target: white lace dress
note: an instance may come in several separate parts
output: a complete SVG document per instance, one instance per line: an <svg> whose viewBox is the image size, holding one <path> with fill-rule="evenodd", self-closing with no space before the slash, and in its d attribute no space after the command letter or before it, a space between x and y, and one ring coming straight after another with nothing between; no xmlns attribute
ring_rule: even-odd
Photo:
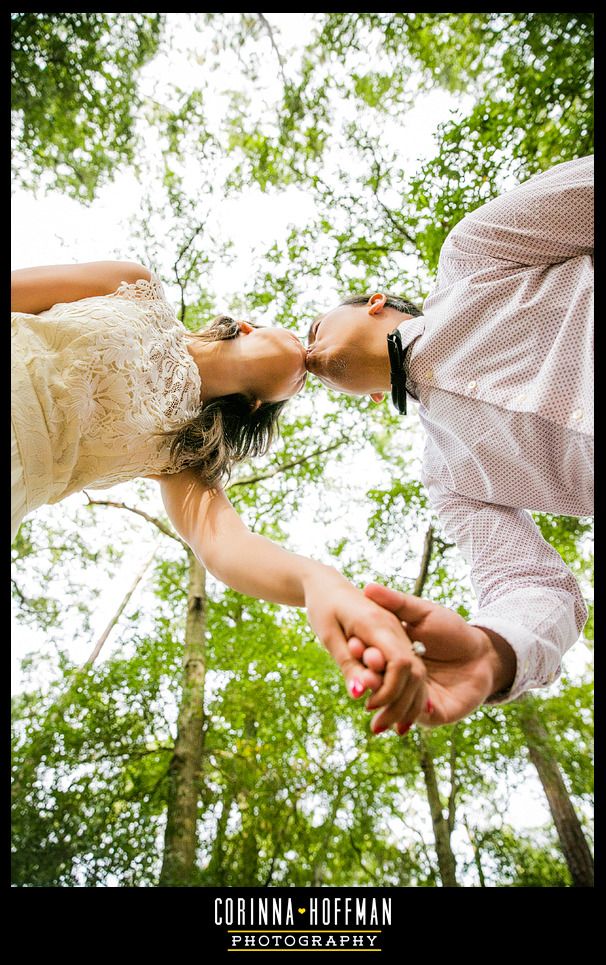
<svg viewBox="0 0 606 965"><path fill-rule="evenodd" d="M170 440L157 433L176 428L199 411L201 383L198 369L187 349L186 330L167 301L158 278L153 274L151 279L121 284L114 293L56 305L40 314L11 313L12 390L11 397L11 540L24 516L44 503L54 503L83 488L104 488L142 475L179 471L180 466L171 465L169 454Z"/></svg>

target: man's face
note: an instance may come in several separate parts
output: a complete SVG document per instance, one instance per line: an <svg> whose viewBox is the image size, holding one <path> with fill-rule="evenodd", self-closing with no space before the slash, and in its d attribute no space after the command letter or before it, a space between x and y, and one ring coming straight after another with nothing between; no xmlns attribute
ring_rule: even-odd
<svg viewBox="0 0 606 965"><path fill-rule="evenodd" d="M386 334L409 317L393 308L384 307L378 314L370 314L368 304L339 306L320 317L313 323L308 339L309 346L306 357L306 367L328 387L352 395L362 395L380 392L384 387L377 383L376 356L385 356L385 365L389 377L389 365L386 342Z"/></svg>

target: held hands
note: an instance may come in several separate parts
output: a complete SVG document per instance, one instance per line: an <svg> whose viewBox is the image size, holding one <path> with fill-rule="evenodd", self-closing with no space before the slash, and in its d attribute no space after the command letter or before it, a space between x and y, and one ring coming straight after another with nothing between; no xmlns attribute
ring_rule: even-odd
<svg viewBox="0 0 606 965"><path fill-rule="evenodd" d="M496 634L470 625L455 612L425 599L395 591L377 584L368 584L364 591L365 596L397 617L410 640L422 642L426 649L423 660L427 675L427 692L433 713L417 716L417 721L433 726L454 722L466 716L483 703L492 694L512 685L515 674L515 655L507 643ZM378 674L386 662L381 644L369 645L369 637L357 632L347 643L350 655ZM382 708L375 720L393 722L392 705L386 708L383 693L378 689L367 702L367 709ZM397 732L405 733L414 721L413 716L397 717L402 722Z"/></svg>
<svg viewBox="0 0 606 965"><path fill-rule="evenodd" d="M372 722L374 732L378 733L401 721L418 721L429 724L427 674L424 662L412 651L411 642L399 617L380 601L376 602L353 586L335 570L328 567L320 572L316 570L305 584L305 602L309 624L344 673L349 693L358 698L367 688L372 690L372 707L381 709ZM353 638L364 642L357 653L353 652L347 641ZM380 654L380 667L373 667L373 654ZM363 653L370 653L370 663L359 661Z"/></svg>

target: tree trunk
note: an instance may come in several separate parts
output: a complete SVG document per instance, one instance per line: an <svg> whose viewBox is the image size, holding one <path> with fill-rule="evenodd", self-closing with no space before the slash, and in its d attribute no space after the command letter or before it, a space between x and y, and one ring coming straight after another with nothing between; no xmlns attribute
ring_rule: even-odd
<svg viewBox="0 0 606 965"><path fill-rule="evenodd" d="M422 733L419 735L420 751L420 760L425 780L435 840L435 844L438 861L438 868L443 887L458 887L458 882L456 876L456 861L451 846L449 820L444 815L432 756L429 748Z"/></svg>
<svg viewBox="0 0 606 965"><path fill-rule="evenodd" d="M424 775L434 834L440 876L443 887L457 887L456 870L456 861L451 845L451 831L454 821L455 796L454 791L454 757L451 758L451 782L453 790L449 804L448 818L444 818L442 803L439 792L432 755L421 730L419 734L420 764ZM434 530L431 524L426 531L420 569L412 593L417 596L421 595L426 581L434 543Z"/></svg>
<svg viewBox="0 0 606 965"><path fill-rule="evenodd" d="M226 831L233 798L227 794L223 799L221 813L217 821L215 835L213 840L211 856L208 864L203 873L203 886L222 887L226 885L225 853Z"/></svg>
<svg viewBox="0 0 606 965"><path fill-rule="evenodd" d="M579 820L572 804L556 758L550 746L549 735L535 708L535 699L527 695L520 702L520 723L526 738L531 760L536 768L547 798L550 810L558 833L561 847L575 887L594 887L594 868L593 859Z"/></svg>
<svg viewBox="0 0 606 965"><path fill-rule="evenodd" d="M197 818L203 744L203 704L205 669L205 640L206 616L205 570L189 550L189 581L184 656L184 682L174 751L169 770L170 781L163 862L159 886L190 886L193 879L197 841Z"/></svg>
<svg viewBox="0 0 606 965"><path fill-rule="evenodd" d="M463 822L467 831L469 840L473 851L474 861L478 874L481 887L486 887L486 882L481 859L481 853L474 834L465 817L464 816Z"/></svg>
<svg viewBox="0 0 606 965"><path fill-rule="evenodd" d="M316 851L311 870L311 876L310 887L318 887L322 886L325 874L326 862L326 853L332 836L337 815L343 797L345 776L343 776L337 786L337 791L331 805L330 811L324 826L321 842Z"/></svg>

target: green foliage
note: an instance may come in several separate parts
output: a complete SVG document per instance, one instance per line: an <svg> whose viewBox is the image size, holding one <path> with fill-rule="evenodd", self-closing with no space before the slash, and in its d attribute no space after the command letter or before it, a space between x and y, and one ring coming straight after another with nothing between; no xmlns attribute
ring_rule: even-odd
<svg viewBox="0 0 606 965"><path fill-rule="evenodd" d="M326 14L317 36L306 52L293 110L292 85L286 85L279 113L279 129L252 124L240 104L239 119L232 113L229 124L242 132L230 145L246 157L248 174L264 187L290 184L294 178L307 183L325 207L325 225L333 222L335 210L346 219L340 230L334 225L326 229L334 242L348 247L350 271L362 263L387 287L391 252L412 250L434 272L445 236L464 215L497 194L512 177L519 181L551 165L592 152L593 18L591 14L553 13L355 13ZM462 103L438 129L437 153L412 173L385 138L374 136L396 111L405 130L407 112L424 92L442 87ZM348 144L364 163L336 172L341 184L327 178L325 161ZM314 147L300 133L300 112L314 116ZM380 53L383 69L368 71L368 48Z"/></svg>
<svg viewBox="0 0 606 965"><path fill-rule="evenodd" d="M569 871L559 852L552 830L548 829L533 839L519 833L508 827L503 827L484 833L479 840L483 862L487 867L488 874L503 887L570 887L572 883ZM541 841L537 847L537 837Z"/></svg>
<svg viewBox="0 0 606 965"><path fill-rule="evenodd" d="M12 595L16 605L16 617L19 622L40 628L52 635L53 628L58 628L72 615L81 617L83 630L89 630L91 613L96 601L97 591L90 585L89 574L94 568L98 576L113 571L121 559L122 551L111 542L99 540L99 535L87 532L85 517L80 517L79 526L48 526L41 517L24 521L11 547L12 569ZM79 576L66 584L62 579L62 569L72 564L74 560L78 561Z"/></svg>
<svg viewBox="0 0 606 965"><path fill-rule="evenodd" d="M11 13L12 31L11 77L13 155L15 177L23 186L35 189L46 185L84 201L91 201L102 184L112 177L118 167L134 161L136 144L134 130L141 102L137 87L137 72L157 53L163 17L158 14L54 13L28 13Z"/></svg>
<svg viewBox="0 0 606 965"><path fill-rule="evenodd" d="M172 637L159 634L152 640L134 637L138 656L131 660L115 658L93 672L76 671L67 662L64 673L46 693L19 695L13 708L14 730L12 751L13 791L13 882L18 885L55 887L108 885L118 880L122 886L150 886L157 868L158 822L166 803L166 774L173 743L164 716L166 697L160 688L168 675L174 676L178 658Z"/></svg>

